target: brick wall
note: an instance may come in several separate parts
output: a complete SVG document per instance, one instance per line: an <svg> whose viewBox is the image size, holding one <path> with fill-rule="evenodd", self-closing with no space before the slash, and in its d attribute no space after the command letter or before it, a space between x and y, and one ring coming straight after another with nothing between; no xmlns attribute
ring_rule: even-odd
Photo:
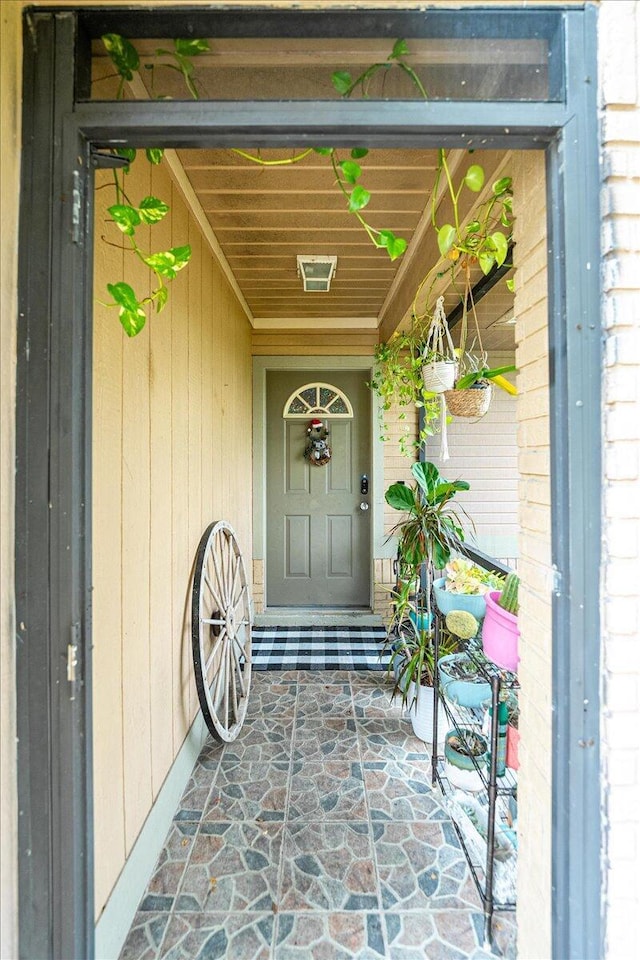
<svg viewBox="0 0 640 960"><path fill-rule="evenodd" d="M607 836L604 858L605 956L610 960L628 957L640 938L640 886L637 863L640 852L640 562L638 558L640 539L640 236L640 4L634 0L603 0L600 7L599 42L602 163L603 322L605 338L604 399L603 406L604 498L602 598L603 668L602 760L604 773L603 799Z"/></svg>

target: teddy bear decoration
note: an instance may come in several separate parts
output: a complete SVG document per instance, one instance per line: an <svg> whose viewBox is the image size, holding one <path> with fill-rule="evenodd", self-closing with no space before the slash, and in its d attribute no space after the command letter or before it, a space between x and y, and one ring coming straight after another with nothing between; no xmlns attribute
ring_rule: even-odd
<svg viewBox="0 0 640 960"><path fill-rule="evenodd" d="M312 465L319 466L325 465L331 459L331 450L327 440L329 433L328 427L319 419L314 418L310 423L307 429L307 439L305 449L305 457Z"/></svg>

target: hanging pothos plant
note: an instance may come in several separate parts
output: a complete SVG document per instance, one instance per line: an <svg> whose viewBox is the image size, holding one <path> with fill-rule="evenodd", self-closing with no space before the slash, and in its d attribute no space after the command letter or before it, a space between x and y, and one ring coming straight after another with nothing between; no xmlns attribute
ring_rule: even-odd
<svg viewBox="0 0 640 960"><path fill-rule="evenodd" d="M166 282L172 280L191 258L191 247L187 244L156 253L145 253L136 242L136 230L140 225L150 226L162 220L170 208L165 202L153 196L144 197L136 204L129 197L125 189L125 177L137 156L136 149L125 148L113 151L129 162L120 170L114 170L115 203L107 209L110 217L128 240L130 249L150 270L155 277L155 287L148 296L141 297L124 281L106 284L112 300L104 306L118 308L120 321L128 337L136 336L144 327L150 308L154 306L158 314L167 303L168 293ZM232 152L250 162L265 167L294 165L314 153L327 157L335 179L335 183L345 200L347 210L357 218L371 241L377 248L385 250L392 261L404 254L408 242L390 230L374 228L362 213L371 200L371 194L360 182L363 172L359 161L369 153L367 148L353 148L346 159L334 147L311 147L291 156L275 159L264 159L258 149L255 153L232 147ZM165 68L178 72L182 76L189 95L194 99L200 99L193 58L208 51L210 46L206 39L175 39L173 49L158 48L155 52L156 61L145 65L145 69L151 72L151 94L161 100L163 95L156 92L156 70ZM425 97L426 93L419 79L405 59L409 52L405 40L398 40L386 61L372 65L354 80L345 70L334 73L331 79L335 88L342 96L349 96L357 88L367 95L373 76L381 73L385 77L394 67L407 75ZM140 70L140 57L134 45L126 38L114 33L103 35L102 41L119 78L116 99L123 99L126 85ZM163 149L154 148L145 150L146 159L153 164L162 162Z"/></svg>
<svg viewBox="0 0 640 960"><path fill-rule="evenodd" d="M433 326L435 306L433 302L434 289L447 275L451 286L459 295L463 310L460 346L455 352L457 364L456 389L465 389L490 380L509 392L516 390L502 375L516 368L512 365L491 370L481 344L472 291L472 268L477 264L484 275L505 263L510 249L512 230L512 180L507 175L495 181L488 197L475 212L473 220L465 221L460 214L460 201L464 191L480 193L486 184L484 168L476 163L470 165L455 185L452 178L446 152L441 149L438 156L438 167L431 201L431 223L435 232L440 256L418 286L414 299L409 327L397 333L376 348L374 374L370 385L379 396L383 412L395 404L418 407L424 411L421 430L416 438L402 438L400 442L403 452L410 454L434 433L441 414L440 396L426 389L422 373L425 362L451 360L451 352L440 353L429 348L429 333ZM443 176L452 214L453 223L439 223L437 217L438 188ZM470 348L467 342L468 313L475 319L477 336Z"/></svg>

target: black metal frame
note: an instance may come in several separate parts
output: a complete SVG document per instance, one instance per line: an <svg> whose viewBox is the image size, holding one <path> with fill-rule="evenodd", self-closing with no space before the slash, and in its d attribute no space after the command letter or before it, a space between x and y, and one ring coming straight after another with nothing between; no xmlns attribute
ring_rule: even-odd
<svg viewBox="0 0 640 960"><path fill-rule="evenodd" d="M234 145L271 146L307 143L340 145L535 148L547 150L549 229L553 560L558 572L553 605L553 952L562 958L599 956L602 937L600 915L599 700L600 394L598 150L595 93L595 6L575 8L432 10L423 12L259 10L93 8L27 12L25 24L24 148L20 246L16 546L20 841L20 956L91 958L93 954L90 605L91 569L91 349L92 191L91 148L111 145L196 147ZM108 31L147 37L184 35L186 21L193 35L342 36L512 36L522 29L548 36L566 69L552 79L556 103L380 102L267 103L79 102L88 92L90 38ZM67 682L69 651L78 651L77 682Z"/></svg>

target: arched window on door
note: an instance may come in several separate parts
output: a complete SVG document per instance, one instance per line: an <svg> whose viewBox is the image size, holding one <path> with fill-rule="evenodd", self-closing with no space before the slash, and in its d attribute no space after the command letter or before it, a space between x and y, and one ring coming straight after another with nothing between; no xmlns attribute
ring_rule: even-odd
<svg viewBox="0 0 640 960"><path fill-rule="evenodd" d="M353 408L347 396L338 388L330 384L320 382L304 384L292 393L286 402L283 409L283 419L306 419L312 416L320 416L345 419L353 417Z"/></svg>

